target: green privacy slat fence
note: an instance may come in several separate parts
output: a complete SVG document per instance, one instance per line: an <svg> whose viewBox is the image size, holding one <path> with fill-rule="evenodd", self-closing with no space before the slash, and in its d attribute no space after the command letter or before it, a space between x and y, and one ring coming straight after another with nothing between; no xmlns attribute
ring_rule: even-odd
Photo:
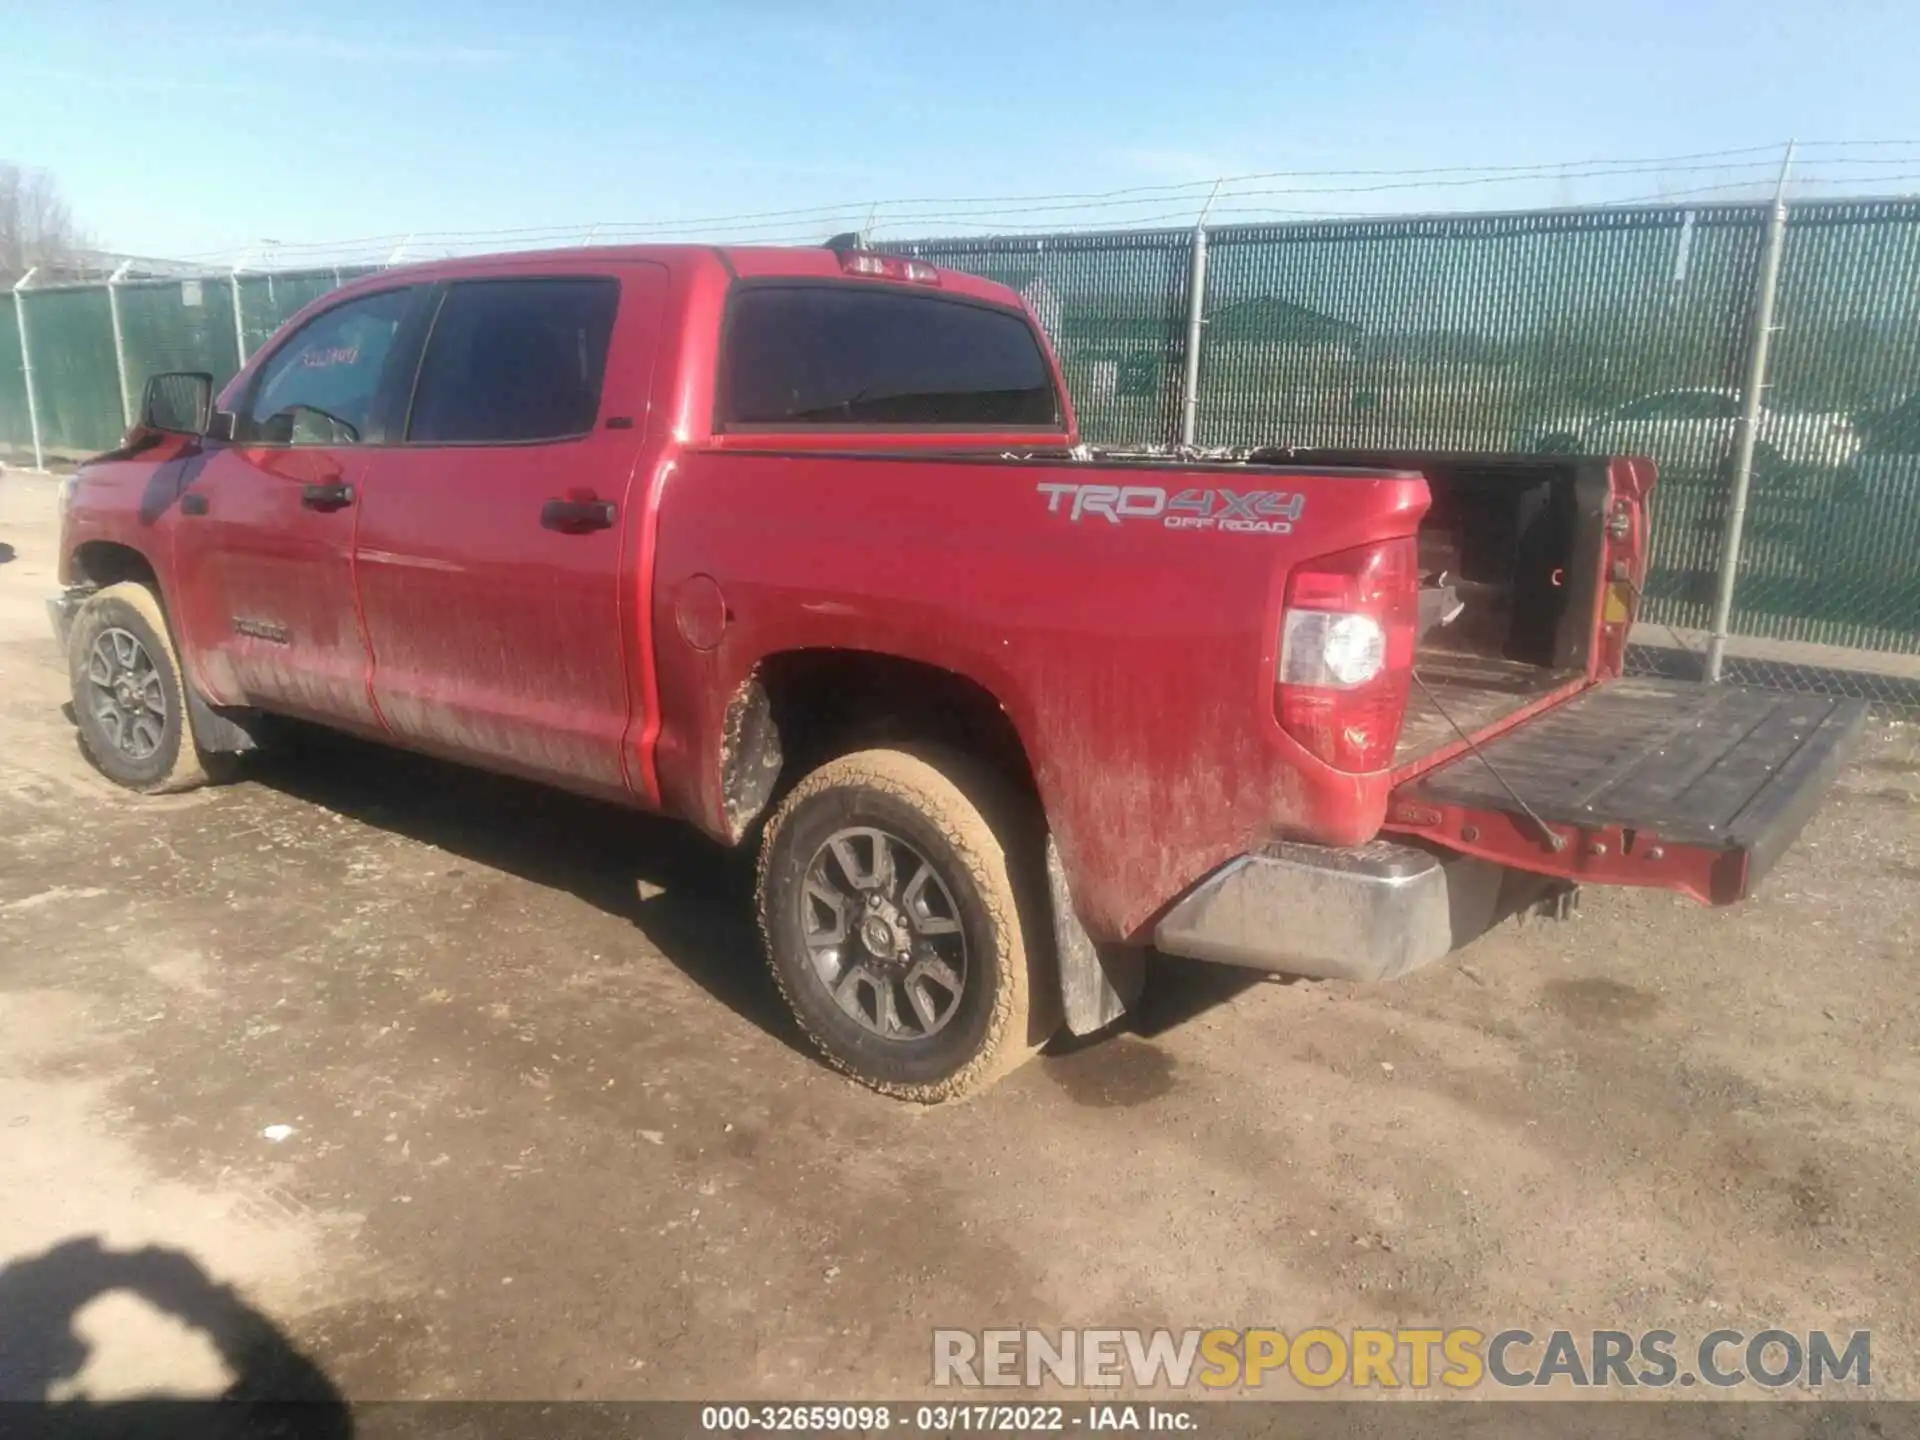
<svg viewBox="0 0 1920 1440"><path fill-rule="evenodd" d="M0 461L32 462L30 416L13 297L0 295Z"/></svg>
<svg viewBox="0 0 1920 1440"><path fill-rule="evenodd" d="M1636 400L1691 386L1734 394L1740 373L1763 216L1745 208L1469 217L1221 230L1209 238L1208 326L1199 392L1201 443L1573 451L1617 448L1632 426L1615 418ZM1647 618L1705 624L1719 535L1712 502L1730 426L1666 426L1645 424L1625 448L1655 451L1663 472Z"/></svg>
<svg viewBox="0 0 1920 1440"><path fill-rule="evenodd" d="M174 279L126 279L112 285L29 287L21 292L30 347L42 453L52 460L74 460L115 446L124 432L119 361L115 354L114 313L116 301L129 405L136 405L149 375L174 370L205 371L222 386L238 370L242 332L250 355L302 307L346 281L371 272L374 267L343 267L316 271ZM18 463L33 459L34 445L14 299L0 295L0 454ZM241 304L243 325L235 326L235 295Z"/></svg>
<svg viewBox="0 0 1920 1440"><path fill-rule="evenodd" d="M273 335L284 322L309 303L349 280L370 272L369 267L347 267L335 269L240 275L237 285L243 315L247 354L251 355Z"/></svg>
<svg viewBox="0 0 1920 1440"><path fill-rule="evenodd" d="M113 447L125 433L109 300L105 285L25 291L21 293L43 448L51 455L82 456Z"/></svg>
<svg viewBox="0 0 1920 1440"><path fill-rule="evenodd" d="M130 399L137 405L149 375L171 371L197 371L211 374L219 387L239 369L231 287L224 278L156 281L128 281L117 289Z"/></svg>
<svg viewBox="0 0 1920 1440"><path fill-rule="evenodd" d="M995 279L1018 291L1047 329L1060 358L1083 432L1096 439L1164 444L1176 438L1190 274L1191 234L1164 231L1025 239L962 240L897 246L938 264Z"/></svg>
<svg viewBox="0 0 1920 1440"><path fill-rule="evenodd" d="M1823 467L1798 454L1757 474L1741 556L1735 630L1746 635L1881 651L1920 652L1920 201L1808 204L1790 209L1767 397L1773 426L1781 430L1800 416L1810 435L1770 437L1764 420L1760 438L1788 451L1820 443L1820 427L1847 424L1847 463Z"/></svg>
<svg viewBox="0 0 1920 1440"><path fill-rule="evenodd" d="M1768 206L1717 205L1213 228L1211 232L1196 440L1203 445L1276 444L1647 453L1659 463L1655 551L1642 618L1686 635L1708 626L1727 508L1732 454ZM1731 630L1737 635L1920 656L1920 452L1920 402L1897 408L1920 391L1920 202L1837 201L1791 209L1769 389L1760 432ZM1073 246L1075 284L1124 314L1160 317L1169 406L1141 413L1096 401L1081 408L1083 431L1097 444L1161 444L1172 434L1191 237L1159 235L922 242L901 248L994 278L1019 277L1030 258ZM1141 275L1132 248L1151 240L1166 258L1156 278ZM1074 354L1069 318L1043 314L1064 353Z"/></svg>

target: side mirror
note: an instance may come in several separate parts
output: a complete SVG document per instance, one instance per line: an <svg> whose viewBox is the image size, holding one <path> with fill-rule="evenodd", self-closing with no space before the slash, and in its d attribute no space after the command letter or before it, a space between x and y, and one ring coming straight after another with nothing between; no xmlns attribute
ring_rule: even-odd
<svg viewBox="0 0 1920 1440"><path fill-rule="evenodd" d="M169 372L151 376L146 382L140 412L140 424L144 428L179 434L204 435L212 413L213 377L205 372Z"/></svg>

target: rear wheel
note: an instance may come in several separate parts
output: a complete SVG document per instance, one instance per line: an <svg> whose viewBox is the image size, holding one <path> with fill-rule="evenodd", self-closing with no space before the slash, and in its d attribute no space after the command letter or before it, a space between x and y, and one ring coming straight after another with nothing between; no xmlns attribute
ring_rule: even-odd
<svg viewBox="0 0 1920 1440"><path fill-rule="evenodd" d="M205 782L207 776L188 724L177 657L155 594L143 585L127 582L107 587L91 596L77 614L70 634L69 665L73 704L82 744L98 770L125 788L149 793L188 789Z"/></svg>
<svg viewBox="0 0 1920 1440"><path fill-rule="evenodd" d="M998 778L954 756L871 749L839 758L814 771L795 788L768 825L759 868L759 912L774 976L802 1028L831 1065L884 1093L928 1103L979 1092L1031 1056L1050 1035L1048 993L1037 981L1006 852L1017 810Z"/></svg>

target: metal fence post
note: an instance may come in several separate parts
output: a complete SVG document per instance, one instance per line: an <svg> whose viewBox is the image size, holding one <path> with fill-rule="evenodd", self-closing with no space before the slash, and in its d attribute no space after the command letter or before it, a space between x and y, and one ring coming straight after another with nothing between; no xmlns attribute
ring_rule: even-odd
<svg viewBox="0 0 1920 1440"><path fill-rule="evenodd" d="M1203 336L1207 263L1207 232L1204 222L1195 227L1193 234L1180 427L1180 445L1191 448L1196 443L1198 394Z"/></svg>
<svg viewBox="0 0 1920 1440"><path fill-rule="evenodd" d="M36 470L44 470L44 452L24 300L24 292L37 273L38 267L34 266L28 269L12 287L21 354L24 384L27 400L31 440Z"/></svg>
<svg viewBox="0 0 1920 1440"><path fill-rule="evenodd" d="M1795 146L1789 142L1783 159L1764 243L1760 277L1731 485L1730 502L1722 542L1705 666L1705 677L1711 684L1721 680L1742 540L1770 349L1787 220L1786 186Z"/></svg>
<svg viewBox="0 0 1920 1440"><path fill-rule="evenodd" d="M1191 448L1196 444L1200 370L1205 318L1207 259L1207 218L1225 180L1217 178L1195 221L1192 244L1186 348L1181 401L1180 445Z"/></svg>
<svg viewBox="0 0 1920 1440"><path fill-rule="evenodd" d="M119 287L133 263L128 261L120 264L110 275L106 285L120 398L123 427L130 428L132 424L132 407L129 391L129 377L125 342L119 298Z"/></svg>
<svg viewBox="0 0 1920 1440"><path fill-rule="evenodd" d="M240 281L241 265L237 262L230 272L230 286L238 363L243 369L248 358Z"/></svg>

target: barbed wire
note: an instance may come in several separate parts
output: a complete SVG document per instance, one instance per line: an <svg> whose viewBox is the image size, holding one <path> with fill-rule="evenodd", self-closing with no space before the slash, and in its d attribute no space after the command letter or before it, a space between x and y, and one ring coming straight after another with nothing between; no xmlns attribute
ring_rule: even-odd
<svg viewBox="0 0 1920 1440"><path fill-rule="evenodd" d="M830 234L851 231L896 242L950 236L1107 231L1195 225L1203 218L1241 222L1379 219L1476 212L1472 205L1404 211L1378 208L1368 196L1502 194L1501 208L1509 208L1508 194L1530 185L1552 187L1555 203L1536 208L1614 208L1748 192L1755 200L1772 194L1786 147L1782 143L1661 155L1493 165L1277 170L1095 190L871 199L690 217L488 229L416 230L329 240L259 241L241 247L182 254L168 267L211 274L359 268L476 253L615 244L694 242L748 244L817 243ZM1790 177L1789 194L1852 185L1879 198L1892 186L1920 182L1920 139L1798 141L1802 161ZM1703 181L1622 196L1605 193L1623 182L1650 177ZM1299 197L1323 202L1349 196L1349 207L1246 203ZM1582 204L1566 192L1574 187L1600 192Z"/></svg>
<svg viewBox="0 0 1920 1440"><path fill-rule="evenodd" d="M893 217L916 206L969 206L1023 203L1083 208L1132 197L1167 197L1179 194L1205 195L1214 188L1274 179L1339 178L1400 178L1411 183L1423 177L1568 178L1615 173L1619 167L1667 167L1696 161L1780 151L1779 144L1655 157L1534 163L1523 165L1425 167L1348 170L1275 170L1106 190L989 196L906 197L852 200L831 204L653 222L612 222L478 230L415 230L316 242L256 242L260 246L288 252L350 246L392 245L410 240L424 245L471 239L531 239L576 237L584 231L621 232L684 229L767 220L849 216L880 208ZM182 261L233 254L230 248L181 254ZM1470 178L1458 183L1480 183Z"/></svg>

